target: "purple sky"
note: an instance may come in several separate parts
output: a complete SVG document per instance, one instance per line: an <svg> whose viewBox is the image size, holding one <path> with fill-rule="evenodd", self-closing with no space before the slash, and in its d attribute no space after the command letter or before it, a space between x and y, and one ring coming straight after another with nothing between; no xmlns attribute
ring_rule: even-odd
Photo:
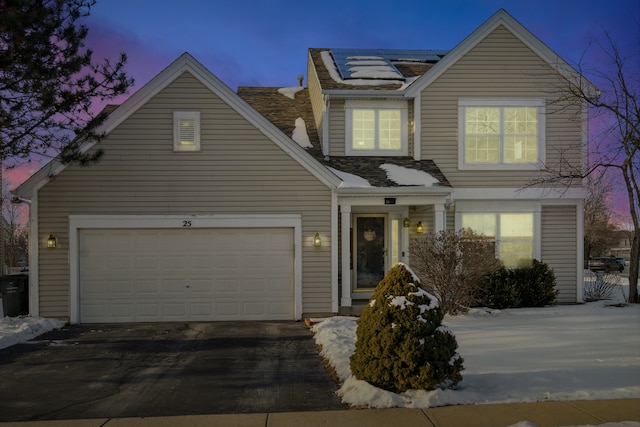
<svg viewBox="0 0 640 427"><path fill-rule="evenodd" d="M306 75L307 48L314 47L385 48L418 49L452 49L499 9L503 8L553 50L572 65L582 61L588 70L606 66L597 46L589 46L603 41L603 31L607 30L624 53L640 58L640 2L636 0L539 0L535 1L507 0L409 0L401 2L366 0L309 2L285 0L173 0L98 0L86 22L89 29L87 45L94 50L95 61L107 56L114 59L121 51L128 54L127 72L137 80L133 91L137 90L185 51L190 53L224 82L234 90L239 86L296 86L298 74ZM36 166L8 174L13 188L23 180ZM587 73L588 77L598 86L598 80Z"/></svg>

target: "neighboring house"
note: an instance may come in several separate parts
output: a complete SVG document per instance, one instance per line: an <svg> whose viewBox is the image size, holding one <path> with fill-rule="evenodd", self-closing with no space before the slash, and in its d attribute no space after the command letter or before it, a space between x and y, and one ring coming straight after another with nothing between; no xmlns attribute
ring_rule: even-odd
<svg viewBox="0 0 640 427"><path fill-rule="evenodd" d="M398 261L409 263L409 240L442 230L470 227L495 239L498 256L509 266L533 257L549 264L557 276L560 303L582 300L583 189L524 189L542 161L553 163L561 153L581 160L586 128L580 121L580 105L556 105L554 87L564 79L576 78L576 72L502 9L450 51L350 49L309 49L307 88L239 88L236 94L187 53L183 55L111 113L103 127L106 136L98 145L88 142L85 149L104 148L104 159L94 167L64 166L54 160L13 192L31 201L31 314L87 322L266 319L293 319L344 312L368 297L387 269ZM56 249L46 249L46 240L52 233L57 239Z"/></svg>

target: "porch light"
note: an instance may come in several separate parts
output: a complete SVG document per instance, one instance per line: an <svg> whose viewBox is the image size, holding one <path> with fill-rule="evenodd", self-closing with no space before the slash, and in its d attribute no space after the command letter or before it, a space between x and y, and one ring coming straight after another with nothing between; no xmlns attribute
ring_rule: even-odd
<svg viewBox="0 0 640 427"><path fill-rule="evenodd" d="M416 226L416 230L417 234L423 234L425 230L424 231L424 226L421 221L419 221Z"/></svg>
<svg viewBox="0 0 640 427"><path fill-rule="evenodd" d="M410 227L411 223L410 219L409 218L405 218L403 224L404 227L406 228Z"/></svg>
<svg viewBox="0 0 640 427"><path fill-rule="evenodd" d="M47 248L48 248L52 249L57 247L57 238L52 234L51 233L47 240Z"/></svg>
<svg viewBox="0 0 640 427"><path fill-rule="evenodd" d="M320 247L322 242L319 233L316 233L314 237L314 246L316 247Z"/></svg>

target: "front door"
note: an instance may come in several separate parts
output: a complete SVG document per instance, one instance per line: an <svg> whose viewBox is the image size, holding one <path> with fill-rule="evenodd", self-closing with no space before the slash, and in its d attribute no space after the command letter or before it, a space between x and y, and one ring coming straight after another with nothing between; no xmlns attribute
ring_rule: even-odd
<svg viewBox="0 0 640 427"><path fill-rule="evenodd" d="M355 215L355 223L353 240L354 244L353 252L354 256L354 267L355 277L353 290L356 292L371 292L384 277L386 268L387 242L387 238L386 215L370 214Z"/></svg>

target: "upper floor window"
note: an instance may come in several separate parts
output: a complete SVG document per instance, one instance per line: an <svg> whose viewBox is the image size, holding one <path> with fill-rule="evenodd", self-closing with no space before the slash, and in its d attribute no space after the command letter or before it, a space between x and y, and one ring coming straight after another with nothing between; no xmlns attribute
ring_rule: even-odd
<svg viewBox="0 0 640 427"><path fill-rule="evenodd" d="M360 155L369 156L407 155L407 133L408 124L406 103L393 101L387 102L353 101L346 101L346 154L354 156Z"/></svg>
<svg viewBox="0 0 640 427"><path fill-rule="evenodd" d="M174 151L200 151L200 112L194 111L176 111L173 113L174 125Z"/></svg>
<svg viewBox="0 0 640 427"><path fill-rule="evenodd" d="M544 100L540 99L506 100L468 99L461 99L459 103L459 120L460 152L459 165L461 169L534 169L544 157L544 137L545 133L544 110Z"/></svg>

